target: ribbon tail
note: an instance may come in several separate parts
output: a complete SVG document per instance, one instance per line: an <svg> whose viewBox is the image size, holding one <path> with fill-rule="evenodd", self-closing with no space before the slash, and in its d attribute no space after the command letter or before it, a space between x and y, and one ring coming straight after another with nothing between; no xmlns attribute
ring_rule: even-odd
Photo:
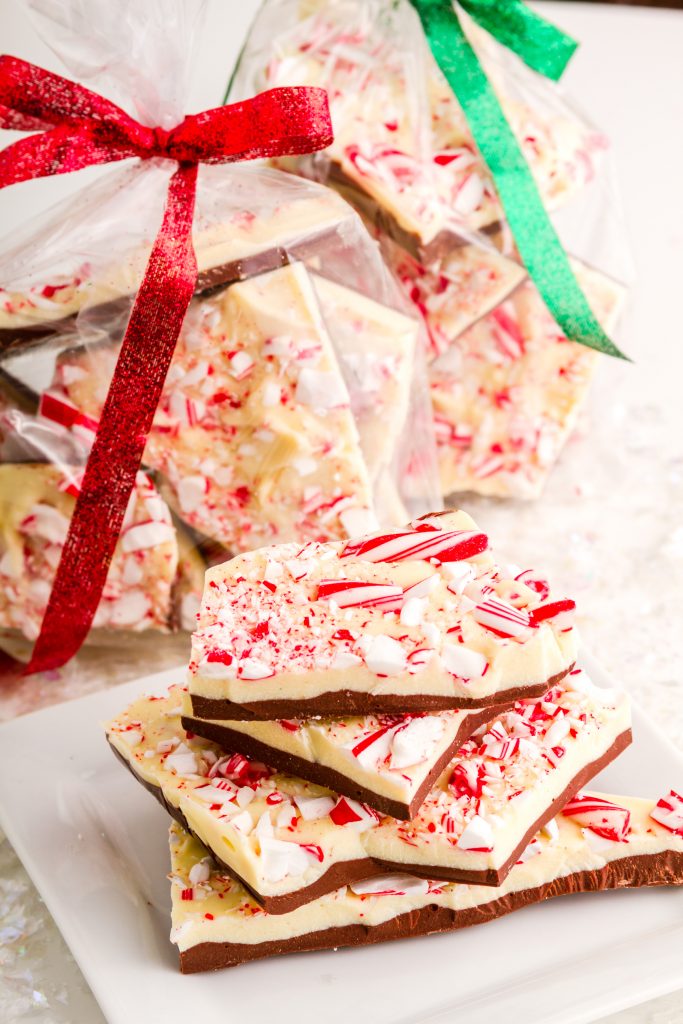
<svg viewBox="0 0 683 1024"><path fill-rule="evenodd" d="M578 43L566 33L530 9L523 0L459 0L460 6L483 28L498 40L501 44L515 53L532 69L554 81L559 81L569 61L578 47Z"/></svg>
<svg viewBox="0 0 683 1024"><path fill-rule="evenodd" d="M53 127L51 123L40 118L27 115L4 105L0 103L0 127L7 130L26 131L46 131Z"/></svg>
<svg viewBox="0 0 683 1024"><path fill-rule="evenodd" d="M140 289L133 307L59 563L48 605L26 674L57 668L67 662L79 649L92 624L100 600L153 419L186 312L196 284L197 266L191 236L196 187L197 165L183 163L171 178L163 222L154 244Z"/></svg>
<svg viewBox="0 0 683 1024"><path fill-rule="evenodd" d="M549 218L528 165L475 52L466 38L450 0L411 0L420 18L434 57L463 110L477 146L492 176L511 231L521 258L551 315L569 339L606 354L623 359L628 358L614 345L597 320L572 270L559 238Z"/></svg>
<svg viewBox="0 0 683 1024"><path fill-rule="evenodd" d="M90 166L118 161L136 155L135 151L125 146L118 146L98 141L93 126L86 124L77 129L64 125L16 141L0 152L0 189L27 180L73 172Z"/></svg>
<svg viewBox="0 0 683 1024"><path fill-rule="evenodd" d="M141 126L122 109L110 101L80 84L21 59L3 54L0 58L0 104L18 113L47 122L50 126L67 125L77 126L87 119L127 131L138 131Z"/></svg>

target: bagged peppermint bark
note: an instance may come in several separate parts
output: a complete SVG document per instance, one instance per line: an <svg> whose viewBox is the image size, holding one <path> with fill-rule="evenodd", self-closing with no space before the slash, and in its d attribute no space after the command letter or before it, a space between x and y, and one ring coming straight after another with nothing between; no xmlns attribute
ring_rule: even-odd
<svg viewBox="0 0 683 1024"><path fill-rule="evenodd" d="M93 625L95 632L156 630L163 632L193 629L202 589L205 563L184 529L176 522L149 475L140 472ZM78 469L44 462L0 464L0 522L2 553L0 560L0 632L19 633L33 641L39 633L73 509L79 474Z"/></svg>
<svg viewBox="0 0 683 1024"><path fill-rule="evenodd" d="M376 522L400 522L408 505L422 507L436 489L427 395L419 364L419 322L410 315L356 214L333 192L269 169L201 168L194 242L200 268L198 287L180 337L144 456L145 465L159 474L160 488L182 521L232 552L276 540L346 538ZM85 261L84 237L98 236L97 223L129 222L150 186L144 179L164 173L159 167L113 176L90 209L91 221L58 242L70 270L44 269L10 284L8 265L32 261L26 249L5 262L1 334L11 348L4 361L7 373L29 381L34 363L49 351L54 363L37 398L37 412L43 424L52 423L56 438L74 432L86 452L104 403L138 271L146 254L143 237L99 268ZM27 249L45 248L57 225L36 234Z"/></svg>
<svg viewBox="0 0 683 1024"><path fill-rule="evenodd" d="M500 496L537 497L570 432L586 395L597 359L595 352L568 341L546 309L517 252L490 173L475 144L465 116L431 54L418 17L408 0L331 0L266 0L252 29L231 89L231 99L247 94L255 87L314 83L328 89L336 139L325 152L280 162L301 174L334 184L375 225L388 260L425 322L429 337L428 359L442 493L470 491ZM604 137L566 103L555 85L529 69L457 9L462 24L495 91L594 314L608 333L615 327L628 271Z"/></svg>
<svg viewBox="0 0 683 1024"><path fill-rule="evenodd" d="M141 493L125 519L120 551L137 557L114 560L96 626L132 629L190 627L197 605L197 559L185 573L186 551L208 553L211 560L273 541L346 539L379 524L397 523L438 503L438 483L420 323L387 270L357 214L334 191L263 166L210 166L199 168L193 240L200 272L143 456ZM162 216L172 161L153 159L131 167L107 171L96 184L50 212L0 250L0 376L4 406L0 460L12 466L4 478L0 524L0 583L6 594L0 625L35 636L45 609L79 484L95 435L131 309ZM167 3L115 26L115 13L97 2L84 23L76 4L42 4L54 43L69 71L135 113L143 124L171 127L182 120L191 30L199 5ZM145 60L139 60L140 18L145 21ZM20 502L15 481L30 481Z"/></svg>

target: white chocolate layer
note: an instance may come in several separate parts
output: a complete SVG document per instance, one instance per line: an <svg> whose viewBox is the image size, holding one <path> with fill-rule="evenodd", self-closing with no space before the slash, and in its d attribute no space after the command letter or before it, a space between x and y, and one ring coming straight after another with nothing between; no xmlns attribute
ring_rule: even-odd
<svg viewBox="0 0 683 1024"><path fill-rule="evenodd" d="M451 746L472 713L465 711L444 711L427 715L374 715L337 718L260 721L213 721L210 725L226 728L308 762L331 769L370 792L409 805L430 773ZM185 701L186 715L192 715L189 697Z"/></svg>
<svg viewBox="0 0 683 1024"><path fill-rule="evenodd" d="M166 698L141 698L107 727L109 741L137 776L153 787L160 787L167 804L181 811L193 832L255 892L266 898L291 893L316 883L333 864L367 858L432 871L499 871L556 799L570 787L578 773L604 756L629 729L630 715L626 695L595 688L579 670L564 685L553 688L543 700L519 702L492 725L479 729L444 771L411 823L381 816L361 804L281 773L276 773L237 754L227 755L215 745L197 737L187 738L179 723L184 690L176 686Z"/></svg>
<svg viewBox="0 0 683 1024"><path fill-rule="evenodd" d="M171 941L183 952L202 942L253 944L272 941L286 941L308 933L356 924L371 928L404 914L430 905L464 911L499 899L507 894L536 889L554 879L585 871L596 871L623 858L654 855L672 851L683 853L683 837L666 830L650 817L653 801L631 797L611 796L605 797L629 811L631 829L624 841L605 841L561 814L533 840L500 888L421 880L407 875L382 876L356 885L341 888L284 915L271 915L260 908L239 883L211 868L206 848L174 823L170 829L172 917Z"/></svg>
<svg viewBox="0 0 683 1024"><path fill-rule="evenodd" d="M247 553L208 571L201 613L193 640L189 676L191 694L243 703L260 700L312 698L332 691L349 690L372 694L430 694L466 701L487 699L522 686L537 686L567 671L577 656L571 616L559 615L525 628L543 601L535 590L505 575L487 550L463 559L458 553L420 558L423 542L439 546L452 533L455 543L472 535L482 537L469 515L459 510L428 518L387 536L410 548L414 539L418 549L392 561L369 561L370 556L347 554L343 544L282 545ZM492 598L501 612L516 617L519 628L486 616L481 609ZM397 595L391 612L386 604L372 605L373 595ZM343 594L345 585L367 585L358 599ZM327 595L338 585L340 595Z"/></svg>
<svg viewBox="0 0 683 1024"><path fill-rule="evenodd" d="M349 385L351 407L358 429L361 447L375 495L377 507L386 509L381 521L399 522L404 518L396 484L396 461L408 419L418 335L418 322L365 296L317 275L312 276L323 316Z"/></svg>

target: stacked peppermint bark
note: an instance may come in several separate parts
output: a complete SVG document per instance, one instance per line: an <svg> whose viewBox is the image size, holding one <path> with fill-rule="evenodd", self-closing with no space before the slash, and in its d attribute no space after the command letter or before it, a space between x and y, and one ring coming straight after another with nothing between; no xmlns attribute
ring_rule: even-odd
<svg viewBox="0 0 683 1024"><path fill-rule="evenodd" d="M323 154L280 161L281 166L336 186L376 227L385 255L424 320L429 336L429 374L443 495L469 490L494 496L537 497L576 420L596 364L596 353L568 340L547 311L516 250L490 172L476 146L464 114L432 56L409 0L265 0L243 51L231 95L236 99L273 86L316 85L328 90L336 139ZM610 244L604 157L607 141L571 109L550 85L518 63L459 12L464 27L492 84L549 212L557 212L576 275L594 312L608 332L614 328L624 289L614 278L612 257L624 247ZM593 266L598 254L603 268L609 252L610 275Z"/></svg>
<svg viewBox="0 0 683 1024"><path fill-rule="evenodd" d="M625 694L597 689L577 665L572 601L553 596L541 575L495 562L486 535L461 511L417 519L404 529L345 542L278 545L253 551L208 572L187 687L173 686L166 697L141 698L108 726L108 739L118 757L176 820L171 830L173 933L184 971L212 969L282 952L357 944L464 927L563 891L683 882L683 801L674 794L658 803L583 793L582 788L630 742L630 712Z"/></svg>

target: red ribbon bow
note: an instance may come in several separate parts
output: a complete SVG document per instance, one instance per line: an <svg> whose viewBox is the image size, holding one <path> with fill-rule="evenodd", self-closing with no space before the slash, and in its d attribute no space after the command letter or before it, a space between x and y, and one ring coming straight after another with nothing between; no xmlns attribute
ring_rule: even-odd
<svg viewBox="0 0 683 1024"><path fill-rule="evenodd" d="M98 606L147 439L183 321L196 286L197 266L191 238L198 163L221 163L312 152L329 146L333 137L325 90L309 87L272 89L249 100L188 116L171 131L144 126L107 99L78 84L17 58L0 56L0 127L39 133L15 142L0 153L0 188L17 182L130 158L168 158L179 163L169 182L165 212L132 310L95 439L88 461L42 625L26 674L62 666L78 651L90 628Z"/></svg>

